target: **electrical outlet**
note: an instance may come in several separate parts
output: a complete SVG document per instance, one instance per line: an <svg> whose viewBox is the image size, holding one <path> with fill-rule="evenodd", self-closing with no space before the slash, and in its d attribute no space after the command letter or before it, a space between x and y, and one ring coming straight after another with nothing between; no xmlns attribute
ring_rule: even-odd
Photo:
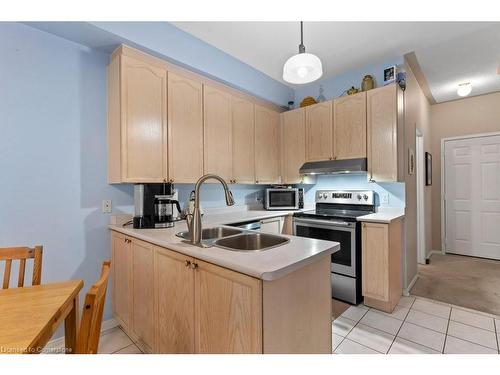
<svg viewBox="0 0 500 375"><path fill-rule="evenodd" d="M111 213L112 211L112 201L110 200L103 200L102 203L102 213Z"/></svg>
<svg viewBox="0 0 500 375"><path fill-rule="evenodd" d="M388 205L389 203L389 194L387 193L382 193L381 196L381 204L384 205Z"/></svg>

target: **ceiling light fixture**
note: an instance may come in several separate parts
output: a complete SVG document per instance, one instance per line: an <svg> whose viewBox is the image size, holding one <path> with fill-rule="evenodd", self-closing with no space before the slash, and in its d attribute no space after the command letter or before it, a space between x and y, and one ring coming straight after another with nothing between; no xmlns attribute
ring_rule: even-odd
<svg viewBox="0 0 500 375"><path fill-rule="evenodd" d="M466 82L458 85L457 94L462 97L464 97L470 94L472 90L472 86L470 82Z"/></svg>
<svg viewBox="0 0 500 375"><path fill-rule="evenodd" d="M303 21L300 22L301 38L301 43L299 46L299 53L289 58L285 63L283 69L283 77L284 81L295 84L304 84L312 82L320 78L323 73L321 60L316 55L307 53L305 51L305 47L303 43Z"/></svg>

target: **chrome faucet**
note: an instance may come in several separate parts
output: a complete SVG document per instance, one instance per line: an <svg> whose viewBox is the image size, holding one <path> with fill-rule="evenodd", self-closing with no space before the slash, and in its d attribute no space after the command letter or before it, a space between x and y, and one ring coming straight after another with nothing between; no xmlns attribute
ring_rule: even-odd
<svg viewBox="0 0 500 375"><path fill-rule="evenodd" d="M226 204L230 206L234 205L234 199L232 193L229 188L225 180L219 176L214 174L206 174L200 178L197 182L195 186L194 207L193 213L186 216L191 242L194 245L201 246L202 234L202 224L200 208L199 195L201 186L206 180L210 179L214 179L219 181L222 185L224 189Z"/></svg>

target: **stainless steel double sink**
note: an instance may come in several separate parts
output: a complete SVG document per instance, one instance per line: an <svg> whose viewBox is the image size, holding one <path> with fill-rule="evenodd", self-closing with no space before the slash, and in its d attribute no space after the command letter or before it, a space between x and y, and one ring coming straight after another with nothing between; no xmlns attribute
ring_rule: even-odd
<svg viewBox="0 0 500 375"><path fill-rule="evenodd" d="M215 227L213 228L206 228L202 229L202 245L205 247L215 246L221 248L232 251L261 251L270 249L290 242L289 238L284 237L272 234L249 231L234 228L222 227ZM175 235L189 241L190 238L188 230Z"/></svg>

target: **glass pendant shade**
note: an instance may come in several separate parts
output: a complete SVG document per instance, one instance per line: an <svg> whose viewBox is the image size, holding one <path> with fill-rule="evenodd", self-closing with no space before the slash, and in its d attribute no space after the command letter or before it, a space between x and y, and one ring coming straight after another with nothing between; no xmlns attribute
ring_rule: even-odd
<svg viewBox="0 0 500 375"><path fill-rule="evenodd" d="M287 82L294 84L303 84L312 82L320 78L323 74L321 61L317 56L307 53L300 53L289 58L284 65L283 70L283 79Z"/></svg>

